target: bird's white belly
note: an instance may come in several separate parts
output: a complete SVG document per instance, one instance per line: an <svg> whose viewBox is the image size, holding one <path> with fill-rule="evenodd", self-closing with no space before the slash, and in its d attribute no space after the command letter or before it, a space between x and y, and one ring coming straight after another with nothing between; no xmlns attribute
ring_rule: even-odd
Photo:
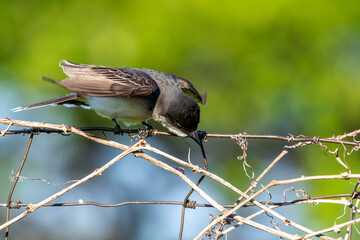
<svg viewBox="0 0 360 240"><path fill-rule="evenodd" d="M148 105L145 99L139 98L131 98L109 97L89 97L88 100L88 104L90 105L91 109L95 111L101 116L112 119L114 118L123 122L128 126L137 124L147 120L152 117L152 113L149 109Z"/></svg>

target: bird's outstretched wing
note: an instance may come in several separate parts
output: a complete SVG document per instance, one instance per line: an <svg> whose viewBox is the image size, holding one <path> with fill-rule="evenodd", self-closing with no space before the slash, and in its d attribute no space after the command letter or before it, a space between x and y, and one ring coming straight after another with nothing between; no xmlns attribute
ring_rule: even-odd
<svg viewBox="0 0 360 240"><path fill-rule="evenodd" d="M149 95L158 90L158 85L149 75L138 69L126 67L121 68L117 68L91 65L77 64L64 60L59 63L64 72L69 77L64 80L56 83L71 91L86 97L143 97Z"/></svg>

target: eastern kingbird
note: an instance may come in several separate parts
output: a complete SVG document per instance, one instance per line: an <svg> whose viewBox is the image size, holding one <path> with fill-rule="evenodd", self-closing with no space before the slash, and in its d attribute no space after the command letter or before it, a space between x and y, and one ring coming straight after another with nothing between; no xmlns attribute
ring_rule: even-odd
<svg viewBox="0 0 360 240"><path fill-rule="evenodd" d="M68 78L61 81L56 81L46 78L43 79L53 83L72 91L69 94L53 99L38 103L12 109L14 112L52 105L79 106L92 109L100 115L110 119L115 123L115 129L120 132L121 129L115 120L120 120L127 126L141 123L149 127L146 121L151 118L159 122L173 133L182 137L189 136L199 143L200 139L196 132L200 118L200 109L197 102L201 102L205 106L206 98L205 94L201 95L199 93L190 82L180 77L165 73L149 69L139 69L127 67L117 68L112 67L78 64L64 60L59 63Z"/></svg>

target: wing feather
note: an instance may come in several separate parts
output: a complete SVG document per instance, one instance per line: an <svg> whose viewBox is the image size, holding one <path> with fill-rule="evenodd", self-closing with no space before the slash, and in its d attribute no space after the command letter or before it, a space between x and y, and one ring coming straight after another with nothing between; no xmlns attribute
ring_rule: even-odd
<svg viewBox="0 0 360 240"><path fill-rule="evenodd" d="M146 73L138 69L126 67L120 68L79 64L72 63L68 61L64 60L59 63L68 78L58 83L62 86L73 92L75 92L87 97L142 97L150 95L158 89L157 83Z"/></svg>

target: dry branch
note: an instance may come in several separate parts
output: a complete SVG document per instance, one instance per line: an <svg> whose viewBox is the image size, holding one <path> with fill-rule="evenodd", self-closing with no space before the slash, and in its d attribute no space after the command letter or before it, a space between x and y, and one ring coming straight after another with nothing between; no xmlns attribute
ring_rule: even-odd
<svg viewBox="0 0 360 240"><path fill-rule="evenodd" d="M246 191L242 191L224 179L210 172L190 163L177 158L149 145L145 140L141 139L133 146L129 146L113 141L101 138L88 133L88 131L114 131L110 128L77 128L65 125L61 125L5 119L0 119L0 123L8 126L0 132L1 137L12 134L60 133L68 135L73 133L98 143L122 150L123 152L103 166L67 187L36 204L28 204L25 212L1 225L0 230L5 228L44 206L52 206L51 202L62 195L101 173L125 156L131 153L150 162L155 165L176 175L197 192L209 204L205 205L213 207L220 212L219 216L214 218L194 239L200 239L204 234L209 237L213 236L217 239L233 230L240 225L245 224L287 239L307 239L315 236L322 239L334 239L322 234L331 231L338 231L346 226L351 233L351 226L360 221L360 218L355 218L354 213L359 213L359 209L351 204L353 199L359 198L357 191L357 185L352 194L348 194L299 199L280 203L272 207L270 202L259 202L255 200L256 197L275 186L315 180L339 180L360 179L360 174L352 174L345 160L345 153L349 155L354 150L358 150L360 145L355 138L360 131L358 130L335 137L325 138L316 137L292 136L236 134L206 134L206 138L224 138L235 139L246 143L247 139L269 139L297 143L293 146L287 147L271 162L249 186ZM346 167L348 171L338 175L306 176L278 181L274 180L257 190L258 184L263 178L291 149L305 146L318 143L326 152L335 155L337 161ZM325 203L323 202L343 205L351 210L352 216L349 221L322 230L314 231L291 220L275 211L275 208L300 203ZM147 154L142 151L149 151L170 160L178 165L191 169L194 173L198 173L208 177L239 195L238 201L231 207L220 204L179 170ZM294 235L278 229L264 225L252 220L255 216L266 213L278 219L286 225L291 226L304 232L304 236ZM237 211L244 206L254 206L260 208L257 212L247 217L240 216ZM344 159L340 159L338 149L332 152L327 149L326 143L341 145L344 149ZM130 134L144 134L147 130L129 129L123 131ZM172 134L154 130L153 135L173 136ZM349 197L351 200L328 200L329 197ZM237 224L227 229L224 227L233 220L237 220ZM14 126L21 126L30 128L21 130L10 130ZM350 153L346 151L345 145L353 147ZM345 141L346 138L352 138L352 141ZM246 157L246 148L242 148ZM10 200L6 205L9 209ZM217 225L221 227L214 231ZM70 206L65 203L63 206ZM102 205L93 203L93 205Z"/></svg>
<svg viewBox="0 0 360 240"><path fill-rule="evenodd" d="M44 205L54 200L68 192L78 186L92 178L98 175L100 175L108 168L114 164L119 160L124 157L130 153L138 150L138 145L142 144L141 140L140 142L129 148L110 161L99 169L95 169L93 172L69 186L58 192L52 195L40 202L36 204L31 204L31 205L27 207L26 211L14 218L1 225L0 226L0 230L1 230L13 224L23 218L32 213Z"/></svg>

